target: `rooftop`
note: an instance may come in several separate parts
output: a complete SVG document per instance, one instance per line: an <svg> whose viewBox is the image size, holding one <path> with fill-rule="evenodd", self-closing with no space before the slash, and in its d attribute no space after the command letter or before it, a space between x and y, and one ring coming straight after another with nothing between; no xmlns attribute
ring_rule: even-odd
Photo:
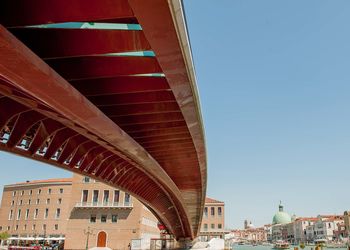
<svg viewBox="0 0 350 250"><path fill-rule="evenodd" d="M221 201L220 201L207 197L206 196L205 203L225 203Z"/></svg>
<svg viewBox="0 0 350 250"><path fill-rule="evenodd" d="M5 185L5 187L8 186L12 186L31 185L38 184L55 183L72 183L73 178L52 178L54 179L37 180L23 182L19 182L19 183Z"/></svg>

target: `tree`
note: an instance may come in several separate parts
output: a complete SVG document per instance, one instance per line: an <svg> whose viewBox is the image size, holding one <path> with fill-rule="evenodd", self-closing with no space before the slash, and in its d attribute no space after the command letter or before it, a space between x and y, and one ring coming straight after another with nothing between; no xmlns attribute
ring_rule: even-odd
<svg viewBox="0 0 350 250"><path fill-rule="evenodd" d="M1 233L0 234L0 240L7 240L10 236L11 235L7 232L3 232Z"/></svg>

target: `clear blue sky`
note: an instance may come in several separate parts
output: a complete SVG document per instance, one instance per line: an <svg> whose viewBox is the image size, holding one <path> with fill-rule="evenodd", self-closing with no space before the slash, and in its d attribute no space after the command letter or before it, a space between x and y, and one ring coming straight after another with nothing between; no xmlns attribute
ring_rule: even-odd
<svg viewBox="0 0 350 250"><path fill-rule="evenodd" d="M226 202L226 224L231 227L242 227L244 219L249 219L256 225L269 224L281 199L287 212L301 216L341 213L350 208L350 31L350 0L284 0L217 0L184 0L199 88L206 131L208 152L208 195ZM70 176L70 173L21 158L0 152L1 170L0 185L31 179ZM11 166L11 171L6 171L5 166Z"/></svg>
<svg viewBox="0 0 350 250"><path fill-rule="evenodd" d="M242 227L244 218L251 219L255 226L270 222L280 200L284 203L286 211L300 215L316 215L320 213L341 213L346 209L350 209L350 17L350 0L283 0L184 0L186 13L201 99L207 138L209 169L208 195L226 202L227 226Z"/></svg>

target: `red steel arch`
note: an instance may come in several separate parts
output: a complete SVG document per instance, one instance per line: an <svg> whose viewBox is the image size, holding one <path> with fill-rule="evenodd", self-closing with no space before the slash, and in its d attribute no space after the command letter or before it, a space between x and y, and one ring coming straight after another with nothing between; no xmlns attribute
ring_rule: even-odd
<svg viewBox="0 0 350 250"><path fill-rule="evenodd" d="M192 239L198 234L206 190L206 157L203 127L188 38L180 0L167 1L159 0L91 0L88 4L83 0L62 1L58 0L37 0L34 5L31 1L10 0L0 2L0 150L9 152L41 161L75 172L86 175L128 191L149 207L177 239ZM113 23L137 24L142 28L137 30L60 28L49 26L32 26L66 22ZM128 52L152 50L156 56L132 56Z"/></svg>

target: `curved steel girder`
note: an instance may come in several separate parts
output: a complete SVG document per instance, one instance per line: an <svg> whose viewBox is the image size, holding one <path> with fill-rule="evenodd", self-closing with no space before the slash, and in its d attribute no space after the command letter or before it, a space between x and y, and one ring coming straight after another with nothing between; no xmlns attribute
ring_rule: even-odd
<svg viewBox="0 0 350 250"><path fill-rule="evenodd" d="M159 0L153 0L151 4L143 0L128 0L129 3L143 30L144 34L156 55L159 64L179 105L192 137L197 152L200 169L201 190L199 199L201 204L191 215L193 219L192 224L195 236L198 234L204 207L207 180L206 161L206 151L203 125L197 88L189 40L188 40L185 20L182 8L181 0L173 0L169 1ZM189 207L196 205L191 193L186 197L183 191L183 196Z"/></svg>
<svg viewBox="0 0 350 250"><path fill-rule="evenodd" d="M137 194L137 190L130 192L155 211L168 228L177 238L186 237L193 237L193 234L186 208L180 192L178 188L173 181L153 158L137 143L93 105L67 82L55 72L39 58L28 49L4 28L0 25L0 54L4 56L0 59L0 75L21 91L32 97L35 102L23 103L40 112L43 110L38 109L38 102L51 108L54 112L43 112L51 118L78 132L93 141L110 150L139 170L145 177L148 182L160 190L153 190L150 194L161 193L161 198L153 197L155 200L145 199ZM59 164L51 159L46 159L25 153L21 153L15 148L8 148L1 145L2 149L15 153L30 157L62 167L67 168L65 165ZM160 210L161 204L176 207L176 211L170 215L169 213L163 214L165 208ZM75 168L69 169L74 172L81 172ZM7 94L13 99L17 98L7 93L1 94ZM22 68L18 72L18 67ZM15 100L21 102L21 99ZM99 180L106 182L104 179Z"/></svg>
<svg viewBox="0 0 350 250"><path fill-rule="evenodd" d="M91 22L95 21L106 22L113 20L116 22L126 20L136 22L135 18L131 9L126 0L89 0L88 5L86 0L56 1L58 0L36 0L34 5L32 1L12 0L10 1L4 1L1 3L0 16L0 23L7 27L14 27L40 24L44 24L66 22L79 22L84 21Z"/></svg>

